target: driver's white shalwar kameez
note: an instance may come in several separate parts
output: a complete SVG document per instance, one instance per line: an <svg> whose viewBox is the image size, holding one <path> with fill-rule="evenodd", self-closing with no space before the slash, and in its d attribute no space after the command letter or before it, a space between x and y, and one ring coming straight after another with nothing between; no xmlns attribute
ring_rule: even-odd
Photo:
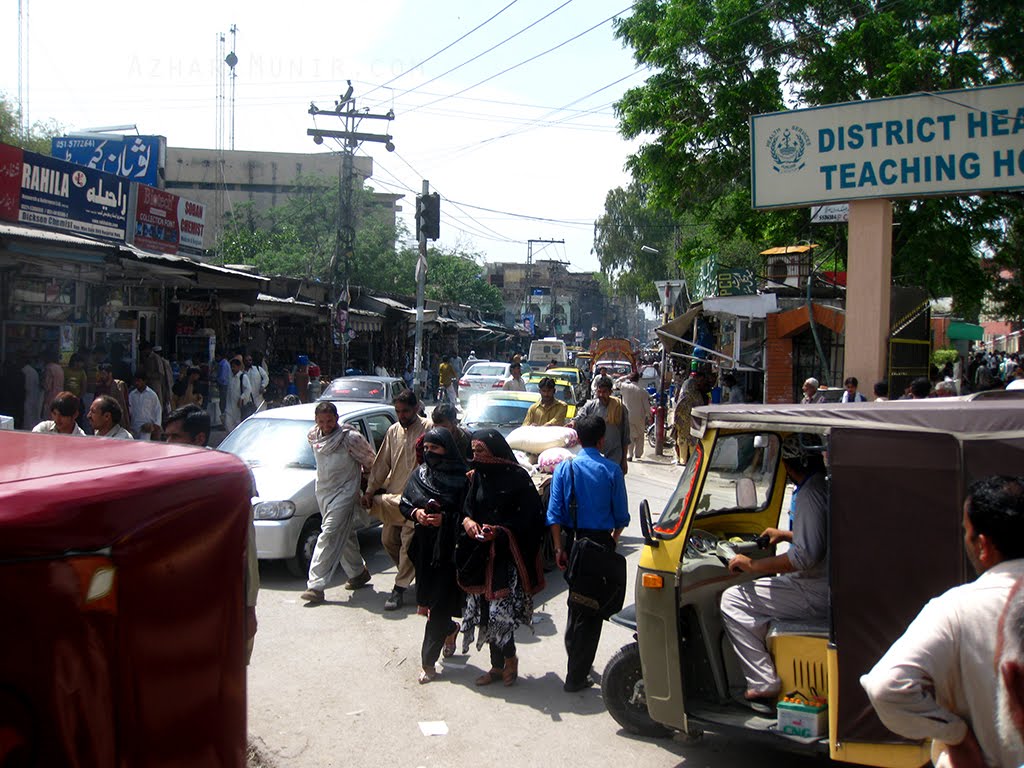
<svg viewBox="0 0 1024 768"><path fill-rule="evenodd" d="M826 565L827 539L827 496L824 472L819 472L807 478L798 488L792 524L793 540L787 554L796 571L780 575L762 578L731 587L722 594L721 605L723 621L747 681L747 689L755 694L774 695L780 691L781 682L766 646L766 637L770 622L775 619L792 620L825 618L827 614L829 592Z"/></svg>
<svg viewBox="0 0 1024 768"><path fill-rule="evenodd" d="M349 578L362 574L366 566L360 552L355 534L360 490L361 468L371 466L374 459L374 452L362 434L348 425L340 425L331 433L324 437L318 427L313 427L307 435L316 460L317 472L315 494L322 518L321 531L316 543L309 568L307 588L323 591L339 561Z"/></svg>

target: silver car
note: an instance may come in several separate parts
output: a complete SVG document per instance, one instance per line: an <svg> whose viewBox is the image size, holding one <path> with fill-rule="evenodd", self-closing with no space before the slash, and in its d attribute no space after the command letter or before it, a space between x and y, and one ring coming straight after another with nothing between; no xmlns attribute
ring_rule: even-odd
<svg viewBox="0 0 1024 768"><path fill-rule="evenodd" d="M258 558L263 559L284 559L290 572L297 577L305 578L320 529L321 519L314 493L316 474L315 460L306 435L314 425L317 402L262 411L245 420L221 442L217 449L236 455L250 467L256 483L256 495L252 499ZM375 450L380 449L386 430L398 420L392 405L336 402L340 423L353 425L361 432ZM376 524L356 501L361 528Z"/></svg>
<svg viewBox="0 0 1024 768"><path fill-rule="evenodd" d="M477 361L470 366L459 380L458 396L461 405L464 409L472 396L491 391L500 391L506 378L510 376L511 363L490 361L484 362ZM529 367L523 363L521 374L525 381L529 374Z"/></svg>

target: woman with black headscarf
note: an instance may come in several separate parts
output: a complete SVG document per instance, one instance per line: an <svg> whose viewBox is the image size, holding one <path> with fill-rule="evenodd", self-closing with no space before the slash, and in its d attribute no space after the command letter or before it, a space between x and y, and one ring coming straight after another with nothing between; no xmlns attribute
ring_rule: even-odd
<svg viewBox="0 0 1024 768"><path fill-rule="evenodd" d="M513 632L522 624L531 625L534 595L544 587L541 547L545 529L545 520L540 497L528 474L517 462L507 442L495 429L483 429L472 434L473 460L456 557L459 585L467 595L463 616L464 650L468 650L473 631L477 629L477 649L488 643L490 652L490 669L476 680L476 685L487 685L501 679L507 687L516 681L519 669Z"/></svg>
<svg viewBox="0 0 1024 768"><path fill-rule="evenodd" d="M423 437L424 461L411 474L402 496L399 507L402 515L416 524L409 554L416 568L417 604L430 608L421 649L421 670L418 679L421 684L430 682L438 676L435 664L443 649L447 657L453 653L459 625L451 617L460 615L462 596L456 582L454 555L459 523L467 485L467 468L450 433L444 428L431 428Z"/></svg>

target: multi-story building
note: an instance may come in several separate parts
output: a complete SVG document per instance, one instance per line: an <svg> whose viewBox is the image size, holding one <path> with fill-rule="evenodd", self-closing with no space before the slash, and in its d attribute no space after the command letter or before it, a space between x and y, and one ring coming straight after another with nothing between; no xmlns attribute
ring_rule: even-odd
<svg viewBox="0 0 1024 768"><path fill-rule="evenodd" d="M339 153L297 153L225 150L167 147L164 186L167 190L186 198L203 204L206 208L206 226L204 232L204 248L212 248L217 241L227 217L238 203L251 202L259 214L284 203L300 188L302 178L317 177L338 178L342 160ZM353 157L354 186L359 189L372 175L373 165L371 157ZM380 214L394 219L402 195L375 193L374 198L378 205Z"/></svg>
<svg viewBox="0 0 1024 768"><path fill-rule="evenodd" d="M512 262L501 262L486 264L487 281L502 291L504 306L504 323L509 326L522 322L524 317L533 316L536 335L556 335L570 342L589 343L593 327L598 335L611 335L608 322L608 303L595 273L569 271L567 262L552 260L539 260L531 264Z"/></svg>

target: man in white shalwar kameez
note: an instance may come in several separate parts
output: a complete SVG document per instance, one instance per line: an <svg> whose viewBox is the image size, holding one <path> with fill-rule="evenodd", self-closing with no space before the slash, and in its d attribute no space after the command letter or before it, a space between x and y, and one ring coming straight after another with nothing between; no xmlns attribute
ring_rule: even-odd
<svg viewBox="0 0 1024 768"><path fill-rule="evenodd" d="M316 426L310 430L308 437L317 465L315 492L322 519L321 530L311 559L306 590L301 596L304 601L315 604L323 602L325 589L334 570L340 562L350 580L357 580L363 584L369 582L369 572L359 550L354 528L357 518L362 468L370 469L375 457L373 449L359 431L350 425L339 425L337 410L333 402L320 402L315 409Z"/></svg>

